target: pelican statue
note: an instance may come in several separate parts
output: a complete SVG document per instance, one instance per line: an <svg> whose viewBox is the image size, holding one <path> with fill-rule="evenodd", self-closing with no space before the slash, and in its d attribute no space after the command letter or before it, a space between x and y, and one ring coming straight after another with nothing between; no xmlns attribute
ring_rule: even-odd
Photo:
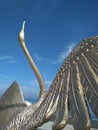
<svg viewBox="0 0 98 130"><path fill-rule="evenodd" d="M51 119L54 114L56 116L54 121L52 127L53 130L61 130L66 126L68 118L68 114L70 110L71 111L72 119L74 130L88 130L92 127L91 120L91 116L88 108L88 104L90 105L93 112L95 113L96 117L98 117L98 36L92 36L94 37L87 38L81 41L72 51L61 66L52 83L49 89L46 94L45 88L43 91L45 93L39 93L43 95L39 97L39 101L36 106L32 105L28 106L18 113L2 130L35 130L35 129ZM22 28L22 29L19 35L19 41L24 45L21 47L25 48L24 35L24 22ZM25 51L26 55L28 55L27 50L27 52ZM45 87L40 87L41 89ZM31 63L30 60L29 58L29 62ZM39 78L38 81L40 82Z"/></svg>

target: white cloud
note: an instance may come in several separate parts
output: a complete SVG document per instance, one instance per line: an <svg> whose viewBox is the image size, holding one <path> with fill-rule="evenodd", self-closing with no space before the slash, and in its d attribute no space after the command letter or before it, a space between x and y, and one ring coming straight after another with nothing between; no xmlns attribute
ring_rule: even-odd
<svg viewBox="0 0 98 130"><path fill-rule="evenodd" d="M70 44L66 47L64 51L60 52L57 57L57 59L53 60L47 59L43 57L42 57L37 54L34 55L35 57L38 61L42 61L47 62L53 64L59 64L63 62L70 52L71 52L75 45L75 43L71 43L73 44Z"/></svg>
<svg viewBox="0 0 98 130"><path fill-rule="evenodd" d="M75 44L76 43L71 43L73 44L69 44L65 50L59 53L57 60L54 60L53 63L56 64L62 63L68 55L72 50L74 48Z"/></svg>
<svg viewBox="0 0 98 130"><path fill-rule="evenodd" d="M51 61L50 59L42 57L37 54L34 54L34 58L35 57L37 61L42 61L47 62L47 63Z"/></svg>
<svg viewBox="0 0 98 130"><path fill-rule="evenodd" d="M76 43L71 43L73 44L69 44L65 49L66 50L64 50L58 54L57 59L53 60L47 59L43 57L42 57L37 54L34 55L35 57L38 61L42 61L53 64L61 64L72 50L74 48L75 44Z"/></svg>
<svg viewBox="0 0 98 130"><path fill-rule="evenodd" d="M45 59L44 58L39 56L38 54L34 54L34 58L35 57L37 61L41 61Z"/></svg>
<svg viewBox="0 0 98 130"><path fill-rule="evenodd" d="M6 61L10 63L14 63L15 61L14 57L9 55L0 55L0 61Z"/></svg>

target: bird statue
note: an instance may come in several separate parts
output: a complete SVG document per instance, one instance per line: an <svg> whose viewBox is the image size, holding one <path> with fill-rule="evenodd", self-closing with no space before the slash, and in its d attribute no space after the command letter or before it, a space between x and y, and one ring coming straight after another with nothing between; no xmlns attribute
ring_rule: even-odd
<svg viewBox="0 0 98 130"><path fill-rule="evenodd" d="M26 107L31 105L32 104L32 108L34 105L34 109L40 104L46 93L46 90L44 81L38 69L30 55L25 44L23 40L23 35L21 37L22 32L23 34L24 27L25 22L24 22L22 27L22 31L21 31L19 36L20 36L19 40L21 45L28 60L38 80L38 81L40 88L40 92L39 97L36 103L33 104L26 100L24 99L23 94L21 89L16 81L14 81L11 85L6 91L0 98L0 130L5 128L4 127L8 124L8 122L16 116L19 112L24 110Z"/></svg>
<svg viewBox="0 0 98 130"><path fill-rule="evenodd" d="M90 105L92 110L98 119L98 36L92 36L94 37L87 38L81 41L71 52L65 60L63 64L61 66L52 83L50 86L49 90L47 91L40 86L41 90L43 89L42 93L40 93L40 99L36 106L32 105L28 106L21 111L12 119L8 122L8 124L1 130L35 130L35 129L51 119L54 114L55 118L52 127L53 130L62 130L66 125L67 124L69 111L71 111L72 121L74 130L88 130L92 127L91 120L91 116L88 108L88 104ZM19 40L23 48L24 47L25 49L24 34L24 22L20 33L19 34ZM42 85L43 83L41 79L41 82L38 78L38 80ZM28 50L27 53L24 49L27 56L28 54ZM31 57L29 60L30 64L31 63L30 61Z"/></svg>

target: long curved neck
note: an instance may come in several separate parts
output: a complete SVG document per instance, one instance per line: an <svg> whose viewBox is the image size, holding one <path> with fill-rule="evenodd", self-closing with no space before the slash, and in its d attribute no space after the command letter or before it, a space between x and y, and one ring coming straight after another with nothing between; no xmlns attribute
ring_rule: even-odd
<svg viewBox="0 0 98 130"><path fill-rule="evenodd" d="M40 92L39 99L43 98L44 94L45 96L46 90L44 80L43 80L41 75L33 60L32 57L31 57L29 52L25 44L24 35L24 28L25 22L23 22L22 29L19 34L19 40L21 45L28 60L30 64L32 69L34 72L37 78L40 88Z"/></svg>

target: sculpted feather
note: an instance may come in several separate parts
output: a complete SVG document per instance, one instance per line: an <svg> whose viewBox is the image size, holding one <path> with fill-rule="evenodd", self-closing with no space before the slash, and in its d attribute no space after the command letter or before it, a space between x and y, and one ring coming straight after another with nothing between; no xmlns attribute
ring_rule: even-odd
<svg viewBox="0 0 98 130"><path fill-rule="evenodd" d="M83 91L83 87L80 80L80 75L77 63L74 63L74 64L71 69L71 75L70 88L71 86L69 93L70 106L72 114L73 122L74 126L73 124L75 130L82 130L89 129L91 125L90 118L87 106L85 100Z"/></svg>
<svg viewBox="0 0 98 130"><path fill-rule="evenodd" d="M53 124L52 128L55 130L60 130L66 126L68 118L68 94L69 84L70 74L69 70L66 70L63 74L62 76L63 80L62 85L61 83L62 87L61 92L60 94L58 106L56 116L56 118ZM63 68L60 70L63 71Z"/></svg>

